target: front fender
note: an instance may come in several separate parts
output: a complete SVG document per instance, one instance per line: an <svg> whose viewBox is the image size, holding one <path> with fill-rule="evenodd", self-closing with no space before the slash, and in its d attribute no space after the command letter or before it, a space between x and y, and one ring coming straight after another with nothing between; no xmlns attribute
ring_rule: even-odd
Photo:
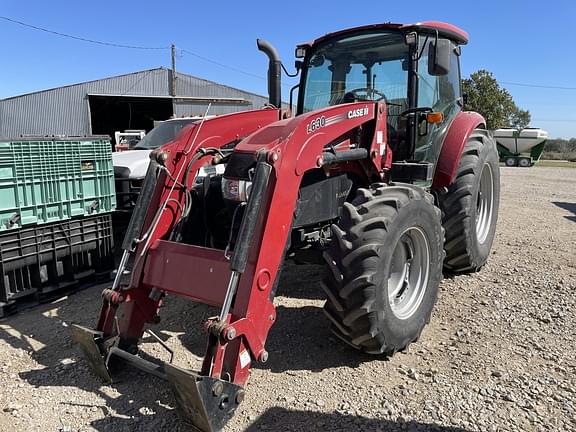
<svg viewBox="0 0 576 432"><path fill-rule="evenodd" d="M464 147L470 135L474 129L481 127L485 127L486 121L481 115L475 112L459 112L449 128L440 153L435 171L433 182L433 188L436 189L449 186L454 180Z"/></svg>

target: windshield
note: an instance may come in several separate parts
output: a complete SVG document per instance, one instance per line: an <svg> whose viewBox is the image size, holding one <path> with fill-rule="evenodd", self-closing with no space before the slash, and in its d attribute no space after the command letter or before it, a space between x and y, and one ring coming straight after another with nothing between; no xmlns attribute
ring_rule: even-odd
<svg viewBox="0 0 576 432"><path fill-rule="evenodd" d="M168 142L173 140L182 129L186 126L196 122L198 120L190 119L183 119L179 120L172 120L163 122L152 129L133 149L155 149Z"/></svg>
<svg viewBox="0 0 576 432"><path fill-rule="evenodd" d="M407 104L408 61L409 57L408 48L401 33L393 31L377 31L379 32L362 33L333 40L319 46L311 56L307 65L306 80L302 102L302 112L307 112L328 106L361 100L386 100L390 106L397 106L404 110Z"/></svg>

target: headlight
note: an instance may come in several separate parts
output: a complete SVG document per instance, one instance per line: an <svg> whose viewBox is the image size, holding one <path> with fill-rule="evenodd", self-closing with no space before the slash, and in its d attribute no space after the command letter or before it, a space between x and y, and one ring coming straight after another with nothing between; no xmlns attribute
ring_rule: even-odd
<svg viewBox="0 0 576 432"><path fill-rule="evenodd" d="M248 200L250 192L252 185L252 181L231 179L223 178L221 183L222 191L223 198L229 200L240 202L244 202Z"/></svg>

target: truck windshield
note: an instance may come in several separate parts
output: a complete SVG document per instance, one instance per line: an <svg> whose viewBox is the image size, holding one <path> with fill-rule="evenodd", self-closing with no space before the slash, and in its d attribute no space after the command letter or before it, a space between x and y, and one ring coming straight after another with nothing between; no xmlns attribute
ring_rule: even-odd
<svg viewBox="0 0 576 432"><path fill-rule="evenodd" d="M301 111L307 112L328 106L361 100L386 100L390 106L398 106L401 111L407 107L407 89L409 52L402 33L393 31L379 31L377 32L366 32L331 40L319 46L312 54L306 66L306 80L303 92Z"/></svg>
<svg viewBox="0 0 576 432"><path fill-rule="evenodd" d="M179 120L173 120L162 122L151 130L133 149L155 149L168 142L173 140L184 127L197 121L196 119L183 119Z"/></svg>

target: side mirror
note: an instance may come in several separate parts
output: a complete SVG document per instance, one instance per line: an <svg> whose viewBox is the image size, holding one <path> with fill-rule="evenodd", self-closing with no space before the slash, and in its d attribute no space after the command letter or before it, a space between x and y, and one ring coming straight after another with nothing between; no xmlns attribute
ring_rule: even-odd
<svg viewBox="0 0 576 432"><path fill-rule="evenodd" d="M437 39L436 41L432 41L429 43L428 64L428 73L432 76L440 76L449 74L451 60L450 56L451 50L451 44L449 40L445 39Z"/></svg>

